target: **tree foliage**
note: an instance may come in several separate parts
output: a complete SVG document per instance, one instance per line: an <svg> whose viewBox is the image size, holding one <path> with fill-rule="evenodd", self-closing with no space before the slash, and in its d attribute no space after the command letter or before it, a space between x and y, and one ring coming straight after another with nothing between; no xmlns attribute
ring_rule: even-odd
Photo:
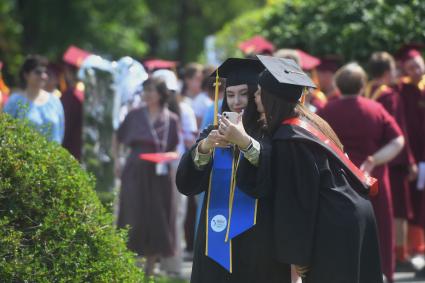
<svg viewBox="0 0 425 283"><path fill-rule="evenodd" d="M95 53L115 58L127 55L137 58L147 53L148 47L142 39L145 20L149 13L148 8L142 0L94 0L90 1L78 0L63 0L59 1L53 0L9 0L0 2L0 60L6 61L7 73L16 74L17 70L22 62L24 54L33 53L38 53L46 56L52 60L60 59L67 46L73 44Z"/></svg>
<svg viewBox="0 0 425 283"><path fill-rule="evenodd" d="M50 57L60 54L71 44L75 44L91 51L114 56L122 56L126 55L135 56L143 55L147 51L147 47L141 39L143 20L149 12L143 1L135 0L104 0L80 1L66 0L62 1L48 0L41 0L25 1L18 1L19 17L24 26L23 43L26 52L36 52L48 55Z"/></svg>
<svg viewBox="0 0 425 283"><path fill-rule="evenodd" d="M252 18L245 15L228 24L223 30L218 33L218 43L220 48L228 48L224 40L235 27L243 27L235 33L238 38L237 43L255 33L262 34L281 48L300 48L316 55L337 54L342 56L347 60L365 61L373 51L382 50L393 52L404 43L411 42L425 42L425 24L422 20L425 16L425 2L418 0L406 1L386 0L340 0L336 1L318 0L285 0L279 1L260 11L255 17L258 21L250 22ZM235 45L235 40L229 44Z"/></svg>
<svg viewBox="0 0 425 283"><path fill-rule="evenodd" d="M261 7L266 2L263 0L218 0L214 1L206 0L164 0L160 1L152 0L146 0L147 4L154 15L147 32L146 38L150 45L153 46L151 55L169 57L185 62L196 59L203 48L204 44L204 38L222 28L225 23L235 18L244 12Z"/></svg>
<svg viewBox="0 0 425 283"><path fill-rule="evenodd" d="M22 33L22 26L17 19L16 14L16 3L13 1L0 1L0 61L6 61L10 64L9 68L9 72L16 73L23 59L22 50L20 42L20 38Z"/></svg>
<svg viewBox="0 0 425 283"><path fill-rule="evenodd" d="M264 0L218 0L214 1L200 0L89 0L8 0L0 2L0 60L6 63L6 74L10 83L10 74L16 74L26 53L38 53L46 56L52 60L60 59L64 51L69 45L74 44L89 51L115 59L126 55L139 59L146 56L161 57L185 62L196 59L203 48L205 36L212 34L221 29L224 24L246 11L257 8L264 4Z"/></svg>

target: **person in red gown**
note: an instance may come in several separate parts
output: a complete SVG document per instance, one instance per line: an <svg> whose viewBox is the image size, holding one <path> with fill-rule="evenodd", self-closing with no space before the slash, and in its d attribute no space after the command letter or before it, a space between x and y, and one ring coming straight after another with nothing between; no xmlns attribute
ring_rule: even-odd
<svg viewBox="0 0 425 283"><path fill-rule="evenodd" d="M65 118L65 134L62 146L67 149L77 160L81 160L83 142L82 141L83 113L84 89L84 84L78 81L76 76L77 68L66 63L64 67L64 74L67 87L61 96L61 100L64 108Z"/></svg>
<svg viewBox="0 0 425 283"><path fill-rule="evenodd" d="M81 161L83 142L82 132L83 126L83 113L84 91L85 88L83 82L79 81L77 77L77 73L83 62L90 54L90 53L75 46L71 45L65 52L62 57L64 64L62 77L60 80L62 94L61 99L64 108L65 118L65 132L64 139L62 144L77 160Z"/></svg>
<svg viewBox="0 0 425 283"><path fill-rule="evenodd" d="M409 258L407 247L408 220L413 218L413 211L410 194L409 181L416 179L417 167L407 137L407 125L405 119L404 106L400 94L400 89L399 85L395 83L395 62L393 57L387 52L374 52L369 61L369 73L371 79L367 86L365 96L382 104L389 114L393 116L402 130L405 138L405 146L400 154L393 160L389 164L389 172L393 202L396 233L396 258L399 263L406 263Z"/></svg>
<svg viewBox="0 0 425 283"><path fill-rule="evenodd" d="M423 59L419 50L423 46L412 44L403 46L396 54L403 72L406 76L400 79L400 84L401 88L400 92L403 103L407 127L407 134L413 154L414 158L418 164L425 161L425 64ZM425 210L424 203L425 194L417 188L417 180L413 180L410 184L414 214L413 218L409 224L409 244L413 253L424 253L425 249L424 234L424 216ZM422 271L420 276L425 276L425 271Z"/></svg>
<svg viewBox="0 0 425 283"><path fill-rule="evenodd" d="M332 56L327 56L320 59L320 64L316 67L316 71L318 83L320 88L322 92L326 95L327 101L338 99L341 95L338 89L335 85L334 81L334 77L335 73L341 65L339 58Z"/></svg>
<svg viewBox="0 0 425 283"><path fill-rule="evenodd" d="M330 101L318 114L325 119L336 133L344 146L344 150L356 166L380 180L379 181L379 194L371 199L377 220L380 244L381 263L383 272L389 282L393 282L393 276L395 265L393 217L393 210L387 164L400 152L404 144L402 132L393 117L386 111L382 105L366 98L362 97L365 88L367 77L365 71L355 62L342 67L335 75L335 82L342 95L340 99Z"/></svg>

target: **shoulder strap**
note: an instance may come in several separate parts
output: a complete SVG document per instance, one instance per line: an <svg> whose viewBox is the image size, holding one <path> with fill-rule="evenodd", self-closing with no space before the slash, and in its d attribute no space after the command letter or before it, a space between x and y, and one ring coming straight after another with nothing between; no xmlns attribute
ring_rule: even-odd
<svg viewBox="0 0 425 283"><path fill-rule="evenodd" d="M282 122L283 125L288 125L300 128L306 131L311 136L307 139L312 141L319 145L336 158L352 176L356 179L367 189L370 196L375 196L378 192L378 183L376 179L368 175L363 172L354 164L352 162L339 147L338 147L328 138L321 132L314 127L306 121L302 120L298 118L291 118Z"/></svg>

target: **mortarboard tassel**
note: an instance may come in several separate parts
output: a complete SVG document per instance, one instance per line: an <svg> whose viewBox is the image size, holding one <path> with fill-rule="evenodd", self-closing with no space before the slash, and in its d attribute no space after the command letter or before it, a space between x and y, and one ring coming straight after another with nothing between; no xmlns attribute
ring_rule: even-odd
<svg viewBox="0 0 425 283"><path fill-rule="evenodd" d="M215 89L214 106L214 124L213 124L215 128L218 126L218 105L219 87L219 79L218 68L216 71Z"/></svg>

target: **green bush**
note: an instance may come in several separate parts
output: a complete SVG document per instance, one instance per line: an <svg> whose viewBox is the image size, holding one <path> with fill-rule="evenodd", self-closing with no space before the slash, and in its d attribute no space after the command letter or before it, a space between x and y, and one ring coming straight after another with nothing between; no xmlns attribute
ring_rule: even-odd
<svg viewBox="0 0 425 283"><path fill-rule="evenodd" d="M143 274L135 265L134 255L127 250L125 243L125 231L115 229L112 224L113 218L100 203L94 191L95 182L93 178L82 170L77 161L58 145L47 141L24 122L15 120L4 114L0 114L0 282L143 282Z"/></svg>
<svg viewBox="0 0 425 283"><path fill-rule="evenodd" d="M425 21L421 20L425 17L425 1L417 0L407 1L385 0L279 0L259 11L260 14L247 14L236 19L227 25L217 35L217 45L222 50L228 50L228 46L235 47L237 43L253 35L253 31L264 36L281 48L300 48L315 55L338 54L348 60L366 61L372 52L383 50L394 52L404 43L412 42L425 42ZM235 27L237 31L236 38L226 42L229 33Z"/></svg>

